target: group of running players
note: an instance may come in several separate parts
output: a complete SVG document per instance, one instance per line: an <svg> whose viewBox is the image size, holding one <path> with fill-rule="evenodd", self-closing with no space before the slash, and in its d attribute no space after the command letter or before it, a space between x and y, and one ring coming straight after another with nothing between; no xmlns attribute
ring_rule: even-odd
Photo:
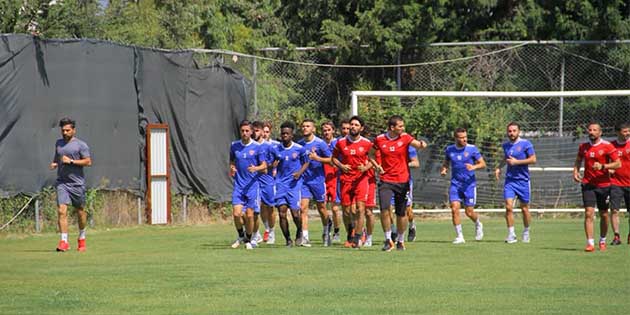
<svg viewBox="0 0 630 315"><path fill-rule="evenodd" d="M389 117L387 131L371 139L363 119L357 115L340 123L340 138L335 138L335 126L331 121L321 124L321 138L316 135L316 123L310 119L303 120L301 126L302 139L297 142L292 141L297 127L291 121L280 125L280 142L270 138L272 127L270 123L242 121L240 125L240 139L230 145L230 171L234 179L234 189L232 197L233 217L238 237L231 247L236 248L243 244L249 250L263 242L275 244L275 220L274 207L278 209L280 227L287 246L311 246L308 228L308 213L310 200L314 199L323 226L322 243L327 246L340 241L340 226L342 221L346 231L345 247L358 248L371 246L375 219L373 212L378 197L380 208L380 220L385 239L382 251L405 250L405 232L409 242L416 239L416 226L413 221L410 167L420 167L416 150L425 149L429 144L406 133L403 117L396 116ZM605 251L608 214L607 199L609 195L615 238L611 244L620 245L618 212L622 199L630 204L630 130L626 124L618 126L618 139L610 143L601 138L601 126L595 122L588 126L590 141L580 146L574 169L574 179L582 184L587 242L586 251L594 251L593 232L593 213L596 204L602 217L599 249ZM463 203L466 215L475 223L475 238L478 242L484 238L483 226L474 210L476 199L475 170L487 168L478 148L468 143L466 128L457 128L454 132L455 143L446 148L440 174L444 176L451 170L449 197L455 234L454 244L465 243L459 215ZM526 243L530 241L529 227L531 219L529 207L531 191L529 165L536 163L536 154L530 141L520 138L520 126L513 122L507 125L507 141L501 145L505 156L495 170L496 180L500 179L502 167L506 165L504 194L508 232L505 243L518 243L514 226L513 207L519 198L524 225L521 241ZM288 219L289 212L296 227L295 239L291 237ZM585 166L584 176L579 175L582 160ZM264 223L264 233L260 236L259 221ZM332 205L330 215L327 208L327 203ZM396 223L393 222L392 209L396 216Z"/></svg>

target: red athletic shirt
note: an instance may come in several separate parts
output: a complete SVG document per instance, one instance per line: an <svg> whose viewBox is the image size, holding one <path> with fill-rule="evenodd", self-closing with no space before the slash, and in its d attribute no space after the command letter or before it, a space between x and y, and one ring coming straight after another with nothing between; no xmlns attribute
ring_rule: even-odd
<svg viewBox="0 0 630 315"><path fill-rule="evenodd" d="M582 183L594 185L599 188L603 187L607 187L611 185L611 183L608 171L603 169L595 171L593 168L594 163L598 162L602 165L618 159L616 150L612 144L606 140L600 139L600 141L594 145L589 142L580 144L578 154L584 161L584 167L585 169Z"/></svg>
<svg viewBox="0 0 630 315"><path fill-rule="evenodd" d="M611 181L612 185L623 187L630 187L630 141L626 141L622 143L618 142L618 139L611 142L617 152L617 156L621 159L622 166L618 169L615 170L611 177Z"/></svg>
<svg viewBox="0 0 630 315"><path fill-rule="evenodd" d="M409 182L408 155L408 147L414 139L411 135L404 133L395 138L389 138L388 134L386 133L378 136L374 142L375 147L381 154L381 165L385 173L380 175L381 181L392 183L405 183Z"/></svg>
<svg viewBox="0 0 630 315"><path fill-rule="evenodd" d="M352 169L348 173L341 172L340 178L342 182L352 182L367 174L358 170L358 166L366 164L368 161L368 153L372 147L372 143L367 139L361 136L357 141L353 142L349 137L345 137L338 140L333 153L333 156L340 160L342 164L350 165Z"/></svg>

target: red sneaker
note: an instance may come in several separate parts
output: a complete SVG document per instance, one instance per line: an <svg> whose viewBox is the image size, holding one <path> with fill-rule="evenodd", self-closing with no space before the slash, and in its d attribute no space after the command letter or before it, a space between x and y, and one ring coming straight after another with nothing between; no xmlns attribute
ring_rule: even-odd
<svg viewBox="0 0 630 315"><path fill-rule="evenodd" d="M594 252L595 250L594 246L589 244L585 247L584 251L587 252Z"/></svg>
<svg viewBox="0 0 630 315"><path fill-rule="evenodd" d="M264 231L263 238L263 242L267 242L269 238L269 231Z"/></svg>
<svg viewBox="0 0 630 315"><path fill-rule="evenodd" d="M79 252L83 252L86 251L86 240L84 239L78 239L78 245L77 249Z"/></svg>
<svg viewBox="0 0 630 315"><path fill-rule="evenodd" d="M601 251L605 251L606 249L606 243L604 242L599 242L599 250Z"/></svg>
<svg viewBox="0 0 630 315"><path fill-rule="evenodd" d="M60 240L58 245L56 249L56 251L60 252L64 252L70 249L69 244L68 242L61 240Z"/></svg>
<svg viewBox="0 0 630 315"><path fill-rule="evenodd" d="M344 243L344 247L346 248L350 248L353 247L353 243L349 241L347 241Z"/></svg>

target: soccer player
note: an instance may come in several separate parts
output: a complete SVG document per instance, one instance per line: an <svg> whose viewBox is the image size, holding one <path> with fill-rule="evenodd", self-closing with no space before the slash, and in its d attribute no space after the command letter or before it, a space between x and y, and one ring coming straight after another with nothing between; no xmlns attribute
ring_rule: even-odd
<svg viewBox="0 0 630 315"><path fill-rule="evenodd" d="M326 196L326 200L328 204L331 204L332 224L334 231L332 239L337 238L337 242L339 239L339 213L340 215L339 202L337 193L338 189L339 171L332 163L332 159L330 164L326 163L323 164L325 174ZM330 120L321 124L322 132L322 138L327 144L331 152L334 150L337 140L334 136L335 130L335 126ZM331 223L329 219L328 227L330 232ZM326 246L330 246L329 242Z"/></svg>
<svg viewBox="0 0 630 315"><path fill-rule="evenodd" d="M252 138L253 130L251 123L247 120L243 120L239 125L240 131L240 140L232 142L230 150L230 170L234 177L234 185L232 197L233 213L234 224L238 233L238 239L232 244L232 248L238 248L240 244L244 242L247 249L252 249L258 245L252 237L254 229L254 211L258 207L259 197L259 180L260 172L266 171L267 167L264 148ZM243 221L245 224L245 231L243 231ZM246 216L243 218L243 211Z"/></svg>
<svg viewBox="0 0 630 315"><path fill-rule="evenodd" d="M607 170L620 168L621 164L617 152L611 143L601 138L602 131L600 123L590 123L588 126L589 142L580 144L574 165L573 173L573 177L576 182L581 182L583 201L585 209L585 216L584 227L587 240L587 244L585 248L586 253L595 251L593 235L593 221L595 206L597 206L600 216L600 232L599 247L600 251L606 251L606 236L608 228L608 207L606 200L609 196L611 183L609 175ZM580 167L584 160L584 176L580 176Z"/></svg>
<svg viewBox="0 0 630 315"><path fill-rule="evenodd" d="M309 165L303 176L303 180L301 196L302 228L302 240L301 245L307 247L311 246L309 238L308 227L308 218L309 202L312 197L316 202L316 206L319 213L323 227L323 233L322 238L325 247L331 244L328 223L329 219L325 201L326 195L325 175L323 164L327 164L331 162L331 152L327 144L320 138L315 135L316 128L313 119L304 119L301 126L303 137L298 143L303 146L310 160Z"/></svg>
<svg viewBox="0 0 630 315"><path fill-rule="evenodd" d="M267 121L263 123L263 128L262 137L265 142L269 144L268 161L267 159L268 167L267 175L274 179L273 191L265 191L263 188L262 197L263 205L261 208L261 216L265 229L262 240L268 244L275 244L275 234L274 230L276 217L274 213L275 191L275 176L276 170L272 165L275 158L273 148L281 143L271 138L272 124ZM268 182L269 178L266 179Z"/></svg>
<svg viewBox="0 0 630 315"><path fill-rule="evenodd" d="M344 216L350 217L350 223L345 225L349 235L352 235L353 226L357 229L352 237L352 248L361 248L362 228L364 223L365 209L368 193L368 177L366 171L373 166L369 161L368 154L372 147L372 142L361 136L361 132L364 126L364 121L358 116L353 116L350 120L350 130L348 136L338 140L333 153L333 163L342 171L341 178L341 203Z"/></svg>
<svg viewBox="0 0 630 315"><path fill-rule="evenodd" d="M408 230L407 241L411 242L415 241L416 237L416 226L414 221L413 206L413 199L412 195L413 191L413 179L410 172L409 190L406 196L406 212L408 223ZM413 147L409 145L408 154L409 161L408 164L409 168L419 168L420 165L417 154L417 150ZM397 232L393 224L392 227L392 238L397 238ZM393 195L390 208L391 209L394 203Z"/></svg>
<svg viewBox="0 0 630 315"><path fill-rule="evenodd" d="M49 166L51 170L57 169L56 189L57 193L58 215L58 224L61 235L61 239L58 244L56 250L62 252L69 250L68 235L67 208L70 203L76 209L78 216L79 233L77 250L81 252L86 251L86 235L87 213L84 209L86 201L85 194L85 178L83 168L91 166L92 162L89 148L87 144L76 137L76 122L69 118L64 118L59 121L59 126L61 130L62 138L57 140L55 144L55 152L52 162Z"/></svg>
<svg viewBox="0 0 630 315"><path fill-rule="evenodd" d="M450 165L451 169L451 183L449 191L449 199L452 212L452 221L456 234L453 244L461 244L465 243L460 220L460 214L461 204L464 204L466 215L475 223L476 229L476 235L475 239L479 241L483 239L483 224L480 222L478 214L474 212L474 207L476 203L476 183L475 170L485 168L486 164L476 146L468 144L467 131L465 128L457 128L454 133L456 143L448 146L445 150L445 158L439 174L446 176Z"/></svg>
<svg viewBox="0 0 630 315"><path fill-rule="evenodd" d="M517 197L520 202L520 207L522 212L524 228L522 235L522 240L525 244L530 242L530 233L529 229L531 218L528 205L530 201L530 178L528 165L536 163L536 155L533 146L530 141L519 137L520 131L520 127L516 122L512 122L507 125L507 134L508 140L502 144L504 154L504 158L495 170L495 178L499 180L502 167L507 164L504 187L504 196L506 211L505 217L508 229L508 234L505 240L506 243L517 243L514 227L513 207Z"/></svg>
<svg viewBox="0 0 630 315"><path fill-rule="evenodd" d="M300 212L301 208L301 196L302 180L303 174L309 166L308 156L304 148L293 141L293 136L295 128L295 124L291 122L285 122L280 126L281 145L275 147L275 161L274 163L277 167L275 204L279 211L280 224L287 247L292 247L294 243L290 237L289 227L287 217L287 213L289 208L297 229L296 234L296 245L300 245L302 238L302 221Z"/></svg>
<svg viewBox="0 0 630 315"><path fill-rule="evenodd" d="M630 209L630 140L630 124L624 123L617 126L617 139L613 140L612 144L617 152L617 154L621 161L621 167L615 170L609 170L611 177L610 206L611 208L611 223L614 233L614 238L610 245L621 245L619 230L619 211L622 201L625 201L626 209ZM630 232L627 238L628 245L630 243Z"/></svg>
<svg viewBox="0 0 630 315"><path fill-rule="evenodd" d="M342 211L342 219L347 232L347 239L344 246L348 247L352 247L352 240L354 236L353 228L349 229L347 228L352 226L351 212L346 212ZM349 119L344 119L340 121L340 136L337 140L344 138L349 135L350 127L350 123ZM340 204L341 202L341 170L338 174L337 193L337 198L336 202ZM333 241L335 242L340 241L340 237L338 233L335 235L333 235Z"/></svg>
<svg viewBox="0 0 630 315"><path fill-rule="evenodd" d="M269 227L269 213L273 213L273 209L275 200L275 179L273 175L273 163L275 159L273 147L280 143L276 142L266 141L263 135L264 133L264 122L256 121L252 124L254 132L254 139L261 145L262 149L265 153L264 158L267 164L267 168L266 172L262 172L259 177L260 200L259 211L255 211L254 239L257 243L264 242L271 244L275 244L275 234L272 228ZM264 237L261 236L259 232L258 220L259 212L267 215L262 217L265 228Z"/></svg>
<svg viewBox="0 0 630 315"><path fill-rule="evenodd" d="M397 250L405 250L404 237L408 222L406 214L405 200L409 187L408 149L410 145L418 149L423 149L427 147L427 143L421 140L417 140L413 137L405 132L405 126L403 118L397 115L389 117L387 132L376 137L374 144L374 149L380 151L382 162L379 166L373 158L371 161L376 167L380 174L380 183L378 192L381 209L381 222L385 236L385 241L382 250L390 252L394 246L391 236L391 218L390 207L392 195L394 196L394 205L397 218L397 241L395 246Z"/></svg>

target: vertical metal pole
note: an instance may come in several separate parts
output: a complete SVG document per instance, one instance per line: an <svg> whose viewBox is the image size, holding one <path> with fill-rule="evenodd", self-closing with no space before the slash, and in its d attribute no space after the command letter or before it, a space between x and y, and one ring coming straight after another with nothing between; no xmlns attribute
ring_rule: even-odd
<svg viewBox="0 0 630 315"><path fill-rule="evenodd" d="M253 74L253 106L255 118L258 118L257 94L257 60L254 56L253 59L252 64L253 70L252 68Z"/></svg>
<svg viewBox="0 0 630 315"><path fill-rule="evenodd" d="M183 217L183 223L186 224L187 222L187 195L183 195L182 207Z"/></svg>
<svg viewBox="0 0 630 315"><path fill-rule="evenodd" d="M353 116L356 115L358 115L358 96L353 92L352 91L351 100L351 111Z"/></svg>
<svg viewBox="0 0 630 315"><path fill-rule="evenodd" d="M397 73L397 88L399 91L402 90L401 77L401 68L399 67L398 66L396 71ZM401 63L401 53L399 50L397 57L397 64L400 65Z"/></svg>
<svg viewBox="0 0 630 315"><path fill-rule="evenodd" d="M36 199L35 202L35 225L36 231L38 234L41 230L40 214L39 207L39 199Z"/></svg>
<svg viewBox="0 0 630 315"><path fill-rule="evenodd" d="M138 197L137 200L137 207L138 221L138 225L142 225L142 202L140 197Z"/></svg>
<svg viewBox="0 0 630 315"><path fill-rule="evenodd" d="M563 137L563 115L564 97L560 97L559 110L559 123L558 128L560 138L561 137ZM562 92L564 91L565 79L565 59L564 55L562 55L561 66L560 88L561 93Z"/></svg>

